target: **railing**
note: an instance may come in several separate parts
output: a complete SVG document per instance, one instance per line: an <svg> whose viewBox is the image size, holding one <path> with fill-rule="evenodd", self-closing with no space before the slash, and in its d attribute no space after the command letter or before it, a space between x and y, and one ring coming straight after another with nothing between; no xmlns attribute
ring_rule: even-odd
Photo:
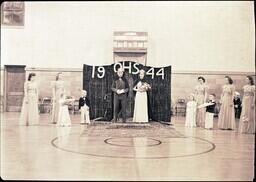
<svg viewBox="0 0 256 182"><path fill-rule="evenodd" d="M38 105L39 109L39 113L50 113L51 115L53 105L52 102L52 98L50 97L45 97L41 99L39 99ZM68 106L68 108L71 114L74 114L79 112L79 100L75 100L75 101L70 103ZM72 96L68 96L67 98L73 98Z"/></svg>
<svg viewBox="0 0 256 182"><path fill-rule="evenodd" d="M51 113L52 109L52 98L50 97L45 97L41 99L39 99L39 105L38 103L39 107L39 112L42 113Z"/></svg>

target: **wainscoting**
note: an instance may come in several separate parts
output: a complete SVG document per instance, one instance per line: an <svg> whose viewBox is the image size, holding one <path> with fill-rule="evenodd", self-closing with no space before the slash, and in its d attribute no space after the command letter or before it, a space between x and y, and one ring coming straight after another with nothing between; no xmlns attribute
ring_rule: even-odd
<svg viewBox="0 0 256 182"><path fill-rule="evenodd" d="M219 71L213 72L203 71L199 72L191 71L172 71L171 83L172 91L171 97L172 106L174 106L179 99L183 99L187 100L188 95L194 91L194 88L197 83L197 76L203 76L206 80L206 82L209 86L209 93L215 93L217 101L220 98L222 85L225 83L224 76L228 75L234 80L234 84L237 91L243 95L242 88L245 83L245 75L255 75L255 73L249 72L229 72ZM63 68L25 68L27 79L28 74L32 72L36 73L37 77L38 85L40 91L39 96L41 98L47 97L51 97L52 95L51 81L54 81L57 73L62 72L62 78L66 83L65 87L67 91L67 95L73 96L76 98L80 98L80 92L82 88L83 72L82 68L73 69ZM4 71L5 70L1 69L1 96L3 96L4 89L2 83L4 82L4 78L2 76Z"/></svg>

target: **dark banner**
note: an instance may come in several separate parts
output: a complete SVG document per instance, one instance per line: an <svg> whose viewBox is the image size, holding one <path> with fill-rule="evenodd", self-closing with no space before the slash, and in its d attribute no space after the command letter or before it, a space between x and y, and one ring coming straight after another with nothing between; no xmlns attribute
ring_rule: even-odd
<svg viewBox="0 0 256 182"><path fill-rule="evenodd" d="M144 68L145 72L145 79L148 84L150 84L151 88L148 92L148 108L150 111L150 119L154 121L158 121L171 122L171 66L165 67L158 67L156 68L148 66L144 66L138 63L132 62L127 61L104 66L96 66L84 65L83 70L83 89L87 91L87 94L90 101L90 115L91 119L102 118L102 120L106 120L109 121L113 119L113 93L111 89L111 85L117 74L117 70L122 66L124 70L124 75L128 82L129 88L126 111L127 118L133 118L134 102L134 97L136 93L133 90L134 84L139 77L139 70Z"/></svg>

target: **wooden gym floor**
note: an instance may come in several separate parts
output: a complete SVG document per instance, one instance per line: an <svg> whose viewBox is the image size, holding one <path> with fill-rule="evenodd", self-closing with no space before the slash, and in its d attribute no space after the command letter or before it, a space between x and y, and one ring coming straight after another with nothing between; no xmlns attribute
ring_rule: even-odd
<svg viewBox="0 0 256 182"><path fill-rule="evenodd" d="M251 134L240 134L235 131L217 130L217 120L214 121L214 130L209 130L198 128L184 128L184 117L172 117L172 125L164 125L154 122L145 125L117 124L102 122L94 122L89 126L79 124L80 115L71 115L72 123L72 127L57 127L53 124L49 124L49 114L40 114L40 126L18 126L19 113L11 112L1 113L1 178L8 180L14 179L23 180L50 180L154 180L209 180L220 181L231 180L252 181L254 177L254 163L255 135Z"/></svg>

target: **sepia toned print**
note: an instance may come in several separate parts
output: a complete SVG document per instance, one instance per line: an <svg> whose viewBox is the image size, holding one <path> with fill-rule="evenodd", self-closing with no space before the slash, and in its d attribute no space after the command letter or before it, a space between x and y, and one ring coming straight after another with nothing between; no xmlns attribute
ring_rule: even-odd
<svg viewBox="0 0 256 182"><path fill-rule="evenodd" d="M59 2L7 1L1 4L1 60L0 75L1 163L0 176L3 180L80 181L255 181L255 31L254 3L250 1L117 1L109 2L89 1L81 2L75 1Z"/></svg>

